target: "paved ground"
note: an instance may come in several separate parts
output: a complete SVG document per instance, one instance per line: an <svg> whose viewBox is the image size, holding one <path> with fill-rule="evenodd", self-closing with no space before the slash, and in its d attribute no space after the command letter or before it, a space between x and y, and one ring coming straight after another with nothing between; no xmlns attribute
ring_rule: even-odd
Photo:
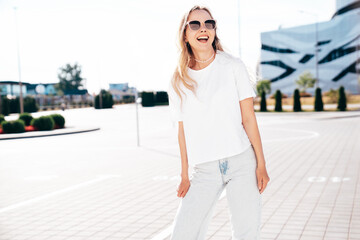
<svg viewBox="0 0 360 240"><path fill-rule="evenodd" d="M141 147L136 147L136 118L134 105L123 105L111 110L77 109L63 112L69 124L74 126L83 123L90 126L99 126L101 130L82 134L0 141L0 240L30 239L37 240L48 239L85 240L146 239L169 239L172 224L180 199L176 197L176 187L179 181L180 163L175 125L169 122L168 106L139 109ZM268 171L271 181L263 194L262 239L292 240L341 239L360 239L360 112L311 112L307 113L256 113L263 141ZM231 239L225 190L217 204L214 216L209 227L207 239Z"/></svg>

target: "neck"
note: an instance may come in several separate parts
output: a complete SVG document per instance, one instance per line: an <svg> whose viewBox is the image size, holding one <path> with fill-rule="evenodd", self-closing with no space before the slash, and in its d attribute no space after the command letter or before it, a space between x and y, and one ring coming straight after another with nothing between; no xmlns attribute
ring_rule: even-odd
<svg viewBox="0 0 360 240"><path fill-rule="evenodd" d="M215 56L215 52L213 48L211 51L203 51L205 52L199 51L193 52L194 54L193 67L197 69L201 69L206 67L207 66L211 63ZM200 60L208 60L209 58L213 58L206 62L204 63L195 61L195 59Z"/></svg>

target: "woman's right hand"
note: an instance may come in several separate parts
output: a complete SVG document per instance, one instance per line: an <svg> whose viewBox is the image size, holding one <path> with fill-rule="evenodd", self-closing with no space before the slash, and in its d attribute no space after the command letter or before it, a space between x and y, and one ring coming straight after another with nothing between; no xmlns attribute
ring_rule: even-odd
<svg viewBox="0 0 360 240"><path fill-rule="evenodd" d="M177 193L178 191L177 197L185 197L186 193L187 193L190 186L190 182L189 178L182 178L182 179L179 185L178 186Z"/></svg>

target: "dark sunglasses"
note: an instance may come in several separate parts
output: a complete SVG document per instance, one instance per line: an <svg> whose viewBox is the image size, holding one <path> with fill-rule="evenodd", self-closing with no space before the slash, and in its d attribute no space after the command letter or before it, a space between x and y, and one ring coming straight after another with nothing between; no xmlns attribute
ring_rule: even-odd
<svg viewBox="0 0 360 240"><path fill-rule="evenodd" d="M190 29L195 31L200 29L201 25L200 21L196 20L191 21L187 22L187 25L189 25ZM206 28L210 30L211 30L215 29L216 25L216 21L212 19L209 19L204 22Z"/></svg>

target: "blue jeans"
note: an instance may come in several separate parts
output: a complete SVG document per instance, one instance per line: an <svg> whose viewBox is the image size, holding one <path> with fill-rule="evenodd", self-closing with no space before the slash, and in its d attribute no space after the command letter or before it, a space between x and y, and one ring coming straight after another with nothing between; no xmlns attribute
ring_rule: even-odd
<svg viewBox="0 0 360 240"><path fill-rule="evenodd" d="M262 196L259 192L257 185L256 171L256 156L251 145L247 150L237 155L222 159L203 163L194 166L194 170L190 179L190 187L184 198L182 198L173 223L173 228L171 240L201 240L205 239L206 233L217 202L225 187L230 216L232 235L232 240L260 240L260 234Z"/></svg>

